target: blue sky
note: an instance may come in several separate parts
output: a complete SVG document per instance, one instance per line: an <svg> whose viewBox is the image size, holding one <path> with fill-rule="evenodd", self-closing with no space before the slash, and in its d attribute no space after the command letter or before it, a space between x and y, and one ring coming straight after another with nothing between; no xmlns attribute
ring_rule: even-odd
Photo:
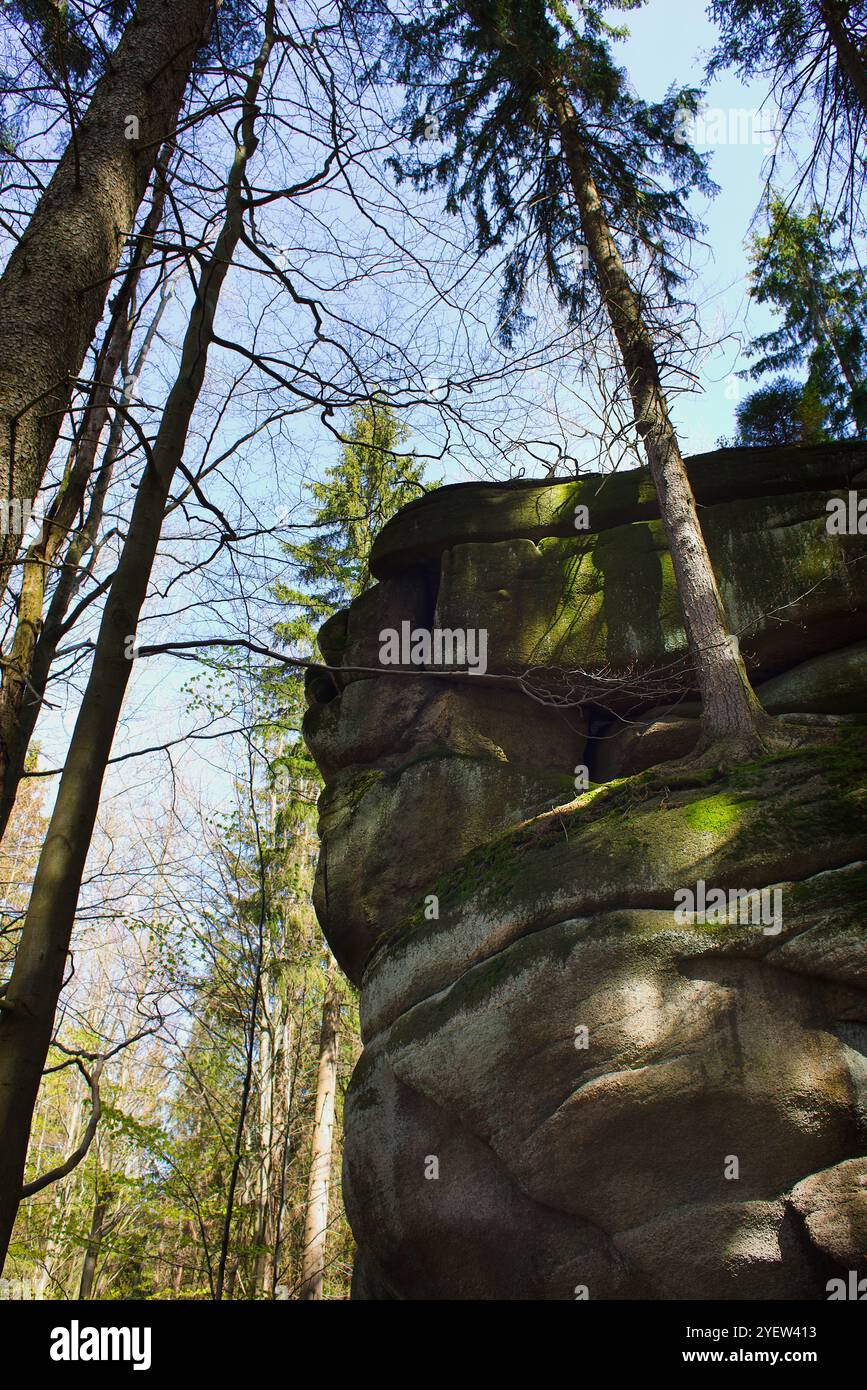
<svg viewBox="0 0 867 1390"><path fill-rule="evenodd" d="M718 437L733 434L735 392L750 389L732 375L745 362L731 336L739 333L749 339L772 323L766 311L748 307L744 242L761 198L767 147L742 141L715 143L711 171L722 191L709 205L696 203L696 212L707 225L708 250L696 253L697 276L690 293L698 305L705 337L729 336L729 341L703 364L699 392L672 401L672 410L686 454L714 448ZM648 99L660 98L672 84L702 85L705 60L716 36L701 0L655 0L626 17L632 36L617 49L637 91ZM115 752L145 746L164 736L178 735L193 722L180 689L196 668L162 659L139 664L133 679ZM293 422L291 431L295 462L281 445L276 460L288 490L303 496L297 478L309 468L313 475L339 460L338 447L313 412ZM151 622L143 625L141 641L164 640L216 632L228 634L229 609L207 608L178 622L157 615L173 605L150 604ZM759 108L767 95L761 83L747 88L731 73L724 73L708 91L708 106L729 113ZM253 501L263 516L273 515L273 460L265 453L260 461L249 450L239 463L248 502ZM456 440L443 464L431 466L430 475L451 481L481 475L472 444ZM165 774L166 762L160 758L122 765L109 775L108 788L139 786L139 796L149 796L142 783ZM223 749L214 743L189 747L179 758L195 777L222 780ZM43 721L39 734L51 762L60 761L74 712L70 710ZM341 235L363 239L367 231L338 199L328 209ZM215 481L208 489L215 502L235 508L232 491L223 494ZM226 306L250 293L247 282L239 282L225 294ZM408 323L412 323L413 293L422 293L410 281L407 287ZM434 212L434 228L447 226L440 204ZM268 619L257 595L251 603L261 622ZM492 417L501 419L504 403L492 402ZM230 408L223 427L228 434L234 423ZM369 281L362 289L373 301L376 291ZM183 319L178 307L176 333Z"/></svg>
<svg viewBox="0 0 867 1390"><path fill-rule="evenodd" d="M769 150L761 145L727 141L712 144L711 174L721 190L713 201L695 205L708 229L706 238L711 249L698 279L695 293L705 332L711 336L716 322L751 339L774 322L765 310L748 302L746 278L748 266L744 243L761 200L764 183L762 168ZM690 82L703 88L705 60L716 39L716 30L708 18L704 0L654 0L650 5L623 17L630 27L630 38L618 46L618 56L640 94L649 99L661 98L670 85ZM734 391L754 389L732 380L731 373L744 366L733 345L711 357L704 369L701 395L680 399L673 409L688 453L713 448L718 437L734 433ZM766 100L767 89L761 82L745 86L731 71L722 73L707 90L707 105L727 113L763 109L760 119L772 124L773 114ZM726 136L738 134L737 120L730 115Z"/></svg>

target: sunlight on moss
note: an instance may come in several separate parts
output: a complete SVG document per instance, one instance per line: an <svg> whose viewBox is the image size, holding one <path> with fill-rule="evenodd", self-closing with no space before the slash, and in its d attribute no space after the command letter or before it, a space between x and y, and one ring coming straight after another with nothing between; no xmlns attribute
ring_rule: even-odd
<svg viewBox="0 0 867 1390"><path fill-rule="evenodd" d="M718 833L740 823L742 816L742 808L732 796L726 793L720 793L714 796L686 805L682 809L683 818L691 828L699 832Z"/></svg>

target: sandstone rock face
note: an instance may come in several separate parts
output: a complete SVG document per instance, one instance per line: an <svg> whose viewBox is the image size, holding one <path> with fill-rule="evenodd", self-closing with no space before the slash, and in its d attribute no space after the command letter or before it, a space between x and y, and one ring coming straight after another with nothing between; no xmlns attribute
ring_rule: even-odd
<svg viewBox="0 0 867 1390"><path fill-rule="evenodd" d="M780 676L754 686L759 699L769 713L791 719L801 716L826 722L867 723L867 642L858 642L797 664ZM627 722L615 720L599 731L594 746L593 773L596 780L605 781L645 770L660 762L688 755L697 743L700 706L689 701L640 713Z"/></svg>
<svg viewBox="0 0 867 1390"><path fill-rule="evenodd" d="M866 477L863 446L728 452L694 461L691 469L721 586L767 709L822 730L826 740L728 772L666 766L695 743L698 711L686 686L660 706L659 666L684 657L682 621L644 474L560 484L445 488L402 512L382 533L373 558L381 583L326 627L321 646L331 672L311 677L305 734L325 776L316 910L341 965L360 984L364 1049L346 1099L344 1199L359 1248L353 1296L372 1299L827 1298L828 1280L866 1271L867 1233L867 537L827 535L827 502ZM416 626L487 629L488 672L377 669L379 632L407 620ZM606 672L605 699L575 708L546 702L550 679L520 680L528 665ZM580 504L598 529L577 535L572 518Z"/></svg>

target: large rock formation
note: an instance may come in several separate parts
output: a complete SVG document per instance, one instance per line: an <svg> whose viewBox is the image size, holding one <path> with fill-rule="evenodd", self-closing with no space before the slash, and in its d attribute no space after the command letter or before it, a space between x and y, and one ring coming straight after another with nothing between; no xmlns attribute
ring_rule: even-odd
<svg viewBox="0 0 867 1390"><path fill-rule="evenodd" d="M379 536L372 563L378 584L324 628L319 641L327 668L311 674L305 735L325 777L316 910L341 965L361 989L364 1048L346 1103L344 1195L359 1248L354 1294L367 1298L825 1298L828 1279L864 1268L867 1230L867 536L828 534L828 500L867 486L867 448L853 445L804 450L721 452L689 465L713 562L754 683L771 713L820 733L816 743L726 773L665 766L694 745L698 723L682 620L651 487L643 472L558 483L446 487L403 511ZM411 629L486 630L487 674L381 664L381 633ZM726 892L725 911L714 913L713 889Z"/></svg>

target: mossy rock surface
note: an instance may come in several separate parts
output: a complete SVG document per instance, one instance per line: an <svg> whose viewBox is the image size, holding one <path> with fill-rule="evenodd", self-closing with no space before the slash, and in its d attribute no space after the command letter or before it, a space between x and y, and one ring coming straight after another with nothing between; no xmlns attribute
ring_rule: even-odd
<svg viewBox="0 0 867 1390"><path fill-rule="evenodd" d="M345 1182L352 1229L394 1297L571 1299L575 1282L589 1285L590 1298L821 1299L828 1277L861 1265L855 1244L866 1220L862 1186L867 1127L867 777L864 734L853 733L839 747L764 759L723 777L711 770L694 782L667 786L656 772L621 781L494 839L445 872L438 884L440 921L411 920L382 937L362 980L366 1045L347 1097ZM779 891L783 916L770 932L754 921L702 922L675 918L672 895L700 877L715 885ZM474 1230L467 1258L453 1265L458 1230L469 1222ZM441 1186L424 1181L425 1155L438 1157ZM525 1261L521 1270L509 1256L517 1238Z"/></svg>
<svg viewBox="0 0 867 1390"><path fill-rule="evenodd" d="M599 689L602 707L633 713L693 687L684 622L665 536L648 474L640 470L561 483L508 485L473 484L441 489L402 510L378 537L382 580L323 626L318 641L338 688L381 672L381 634L388 629L485 631L489 675L519 679L534 666L588 674L587 689L600 674L624 690ZM828 500L843 496L867 468L867 446L859 444L800 450L725 451L691 461L703 529L731 628L737 635L753 681L764 682L803 660L867 637L867 537L828 534ZM575 531L575 508L586 507L588 530Z"/></svg>
<svg viewBox="0 0 867 1390"><path fill-rule="evenodd" d="M340 965L360 984L364 1050L346 1096L344 1194L361 1255L355 1296L368 1298L571 1299L582 1284L592 1298L825 1299L827 1278L862 1266L867 1102L867 738L864 676L867 641L867 538L828 535L827 500L867 486L867 446L859 443L810 449L725 451L688 461L706 539L730 620L764 704L817 743L726 771L665 764L692 748L699 730L680 607L653 488L645 471L564 481L447 487L402 511L376 541L376 585L323 629L321 649L334 674L311 674L305 734L327 780L319 808L322 848L314 901ZM401 625L484 629L488 636L488 678L413 669L391 677L378 666L380 633ZM555 707L567 683L562 670L600 681L583 715ZM674 908L699 890L724 893L725 912L703 916ZM614 713L636 721L619 752L599 781ZM542 681L522 679L530 666L561 668L560 686ZM623 709L605 684L626 675ZM588 530L575 530L576 507L587 508Z"/></svg>
<svg viewBox="0 0 867 1390"><path fill-rule="evenodd" d="M552 483L521 480L505 485L469 483L443 487L407 506L383 528L374 545L371 569L381 579L414 564L438 562L443 551L457 544L527 538L535 541L551 536L574 537L576 506L587 506L591 531L597 531L659 516L655 492L647 469L636 469ZM771 497L812 490L829 491L852 488L867 469L867 444L846 443L795 449L725 449L687 459L687 467L698 502L704 507L737 498Z"/></svg>
<svg viewBox="0 0 867 1390"><path fill-rule="evenodd" d="M518 938L560 920L623 909L673 911L675 890L703 881L717 888L759 888L782 882L793 882L867 858L867 733L855 729L835 747L769 758L722 776L709 771L698 785L679 786L659 769L601 787L499 836L450 867L432 886L439 899L439 920L427 921L418 908L378 940L365 971L362 1015L365 1034L371 1036L414 1002L449 985L463 970ZM729 926L719 927L723 940L731 939Z"/></svg>
<svg viewBox="0 0 867 1390"><path fill-rule="evenodd" d="M314 894L317 915L341 967L356 983L374 941L405 915L407 902L430 889L445 869L474 847L511 824L567 798L574 779L564 774L540 772L532 768L495 759L454 755L447 747L421 747L413 760L390 772L369 769L349 775L326 789L319 801L321 849Z"/></svg>
<svg viewBox="0 0 867 1390"><path fill-rule="evenodd" d="M537 666L589 672L608 670L655 677L672 667L672 680L685 678L674 663L687 657L686 633L669 552L660 521L648 520L576 537L457 544L443 554L435 621L443 628L477 627L487 630L489 670L515 674ZM827 535L826 493L808 493L786 498L739 500L704 509L701 522L733 632L737 633L751 673L758 679L867 631L867 538Z"/></svg>

